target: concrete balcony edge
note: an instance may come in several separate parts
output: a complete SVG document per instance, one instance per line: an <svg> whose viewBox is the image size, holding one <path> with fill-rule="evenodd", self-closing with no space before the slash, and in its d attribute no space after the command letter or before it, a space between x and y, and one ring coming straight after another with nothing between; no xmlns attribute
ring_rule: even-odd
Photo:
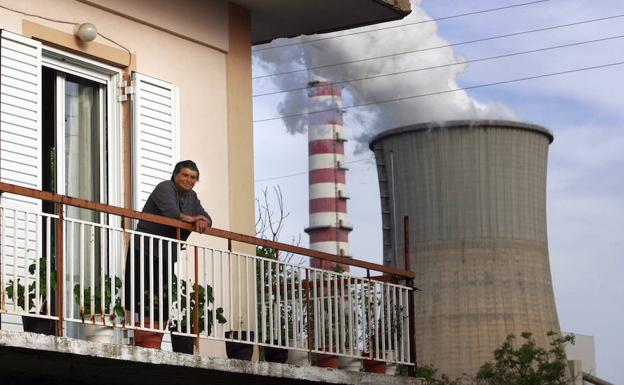
<svg viewBox="0 0 624 385"><path fill-rule="evenodd" d="M11 379L21 378L31 379L36 378L37 366L47 369L42 378L73 379L74 384L85 382L93 384L106 383L136 383L138 376L143 375L147 376L145 383L156 384L164 383L205 384L208 378L222 384L240 384L246 381L243 376L257 384L356 384L395 385L420 384L419 380L415 378L383 375L306 366L300 366L263 362L255 362L184 354L117 344L99 344L71 338L2 330L0 334L0 377ZM175 375L180 381L171 382L171 375ZM59 373L49 373L50 368L55 368ZM75 373L82 373L84 378L76 378Z"/></svg>

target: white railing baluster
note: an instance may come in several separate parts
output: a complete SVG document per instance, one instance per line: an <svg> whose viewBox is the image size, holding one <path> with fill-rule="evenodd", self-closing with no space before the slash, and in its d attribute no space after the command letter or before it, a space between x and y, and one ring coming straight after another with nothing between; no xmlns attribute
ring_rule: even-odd
<svg viewBox="0 0 624 385"><path fill-rule="evenodd" d="M251 341L251 335L250 330L251 332L250 317L250 297L249 293L250 291L249 278L249 274L248 269L249 265L248 256L244 255L245 279L245 294L246 314L245 319L246 317L247 342Z"/></svg>
<svg viewBox="0 0 624 385"><path fill-rule="evenodd" d="M276 263L273 261L269 261L268 264L269 268L267 274L268 286L269 316L269 340L264 342L271 343L274 339L274 322L275 306L275 302L273 298L273 265Z"/></svg>
<svg viewBox="0 0 624 385"><path fill-rule="evenodd" d="M305 347L304 340L304 333L305 327L304 322L304 313L305 315L303 304L303 279L304 275L300 272L303 270L299 267L297 267L298 287L298 313L299 317L298 322L298 329L297 333L294 337L294 343L296 348L299 345L297 341L301 342L301 347Z"/></svg>
<svg viewBox="0 0 624 385"><path fill-rule="evenodd" d="M149 278L149 301L148 299L149 307L149 328L154 329L154 276L154 238L151 236L148 237L149 247L149 252L148 256L149 264L148 262L149 268L148 272Z"/></svg>
<svg viewBox="0 0 624 385"><path fill-rule="evenodd" d="M127 258L129 258L130 266L130 275L129 273L130 282L125 283L130 286L129 287L130 298L128 300L130 301L129 305L130 309L130 324L133 328L136 324L135 315L136 310L135 307L135 254L135 234L130 231L130 244L128 253ZM128 306L128 304L125 305Z"/></svg>
<svg viewBox="0 0 624 385"><path fill-rule="evenodd" d="M312 314L308 314L308 317L312 318L312 322L314 333L314 350L319 350L319 339L321 335L319 328L319 322L318 316L320 312L318 304L319 296L319 288L316 287L316 271L311 271L312 283L312 290L313 294L312 297L313 305L312 310Z"/></svg>
<svg viewBox="0 0 624 385"><path fill-rule="evenodd" d="M68 220L67 225L68 230L66 236L67 241L65 247L63 248L67 257L68 264L67 268L68 272L68 277L70 292L73 294L75 269L75 260L74 262L75 254L74 248L75 236L75 223ZM48 245L46 245L47 251L47 265L49 265L51 260L51 249L49 248L50 238L50 220L46 224L46 236ZM74 300L70 300L68 306L68 311L71 318L75 317L75 311ZM48 285L50 280L49 271L46 271L46 281ZM46 298L49 299L49 292L46 287ZM46 307L50 308L50 304Z"/></svg>
<svg viewBox="0 0 624 385"><path fill-rule="evenodd" d="M95 243L94 226L90 224L89 229L89 251L88 258L90 259L89 263L90 271L90 300L90 313L92 317L95 312Z"/></svg>
<svg viewBox="0 0 624 385"><path fill-rule="evenodd" d="M212 312L212 322L213 328L210 334L212 336L217 336L217 321L216 317L218 305L217 300L217 287L215 281L215 264L214 249L211 249L211 270L210 268L211 274L210 285L212 288L214 301L212 307L213 311Z"/></svg>
<svg viewBox="0 0 624 385"><path fill-rule="evenodd" d="M165 326L163 315L164 308L163 295L163 277L164 279L163 272L163 241L161 237L158 240L158 300L158 315L159 329L164 330Z"/></svg>
<svg viewBox="0 0 624 385"><path fill-rule="evenodd" d="M223 251L221 250L219 251L220 259L220 273L222 290L220 291L221 299L221 304L224 305L226 301L225 296L225 283L222 281L225 280L224 269L225 271L224 262ZM228 315L227 319L230 323L228 326L231 328L231 305L228 309ZM225 326L221 330L221 338L225 339L225 331L226 327ZM230 275L228 278L228 287L231 279Z"/></svg>
<svg viewBox="0 0 624 385"><path fill-rule="evenodd" d="M398 329L400 320L398 319L399 315L400 304L399 299L397 292L397 288L394 284L392 287L392 306L391 310L392 312L391 317L392 315L390 327L392 339L393 343L391 349L398 349Z"/></svg>
<svg viewBox="0 0 624 385"><path fill-rule="evenodd" d="M241 259L239 253L234 253L236 261L236 283L237 291L238 317L237 321L238 329L237 327L238 333L238 340L242 340L242 321L243 323L242 317L241 284L240 285L241 279Z"/></svg>
<svg viewBox="0 0 624 385"><path fill-rule="evenodd" d="M24 265L25 271L24 278L25 294L24 292L25 301L24 303L27 310L28 308L27 312L29 312L30 297L29 286L29 270L28 257L29 253L28 234L28 217L26 212L22 212L23 214L24 230L24 234L23 238L24 246L23 248L24 252Z"/></svg>
<svg viewBox="0 0 624 385"><path fill-rule="evenodd" d="M17 281L18 277L17 272L18 268L17 237L17 213L15 209L12 210L13 214L13 259L14 257L13 266L13 294L14 292L13 301L13 310L19 313L19 301L17 293L18 293L18 283ZM28 306L26 302L24 304L24 310L28 313Z"/></svg>
<svg viewBox="0 0 624 385"><path fill-rule="evenodd" d="M139 309L137 310L139 313L139 326L144 329L145 326L145 294L145 289L144 274L145 270L144 261L145 249L144 251L145 239L145 235L140 235L139 254L139 293L134 294L139 296Z"/></svg>
<svg viewBox="0 0 624 385"><path fill-rule="evenodd" d="M173 245L172 241L166 241L167 253L167 262L166 260L167 268L167 309L171 310L173 301L172 295L173 287L173 277L172 279L173 271ZM178 322L177 325L178 326L177 331L179 331L179 326L180 322ZM179 305L178 308L178 316L181 314L179 310Z"/></svg>
<svg viewBox="0 0 624 385"><path fill-rule="evenodd" d="M35 270L36 268L35 277L35 283L36 281L35 290L35 307L39 313L41 309L40 298L40 277L41 279L40 270L40 266L39 261L42 256L42 250L39 249L41 244L41 232L38 230L41 229L41 214L34 214L35 220L35 255Z"/></svg>
<svg viewBox="0 0 624 385"><path fill-rule="evenodd" d="M6 259L7 259L6 252L6 224L5 211L4 207L0 207L0 245L1 249L0 254L1 263L0 282L1 299L0 308L3 312L7 310L6 305Z"/></svg>

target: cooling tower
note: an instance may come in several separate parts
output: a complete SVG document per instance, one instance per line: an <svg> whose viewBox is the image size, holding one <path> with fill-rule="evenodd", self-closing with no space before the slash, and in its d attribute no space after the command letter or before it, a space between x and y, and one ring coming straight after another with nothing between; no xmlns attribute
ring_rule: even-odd
<svg viewBox="0 0 624 385"><path fill-rule="evenodd" d="M549 264L546 224L546 176L548 147L554 138L549 131L536 125L505 121L454 121L406 126L379 134L369 143L377 162L382 208L384 263L403 267L403 216L408 215L410 225L411 267L416 274L416 286L423 291L416 294L415 327L418 363L434 365L453 378L465 373L473 375L484 362L493 359L493 351L501 345L508 333L533 332L539 344L545 345L547 331L559 331Z"/></svg>

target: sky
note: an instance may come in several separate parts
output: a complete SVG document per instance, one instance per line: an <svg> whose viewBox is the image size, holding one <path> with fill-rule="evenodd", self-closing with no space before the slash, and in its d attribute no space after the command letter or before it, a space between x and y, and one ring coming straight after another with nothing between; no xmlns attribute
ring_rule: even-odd
<svg viewBox="0 0 624 385"><path fill-rule="evenodd" d="M517 120L541 125L552 131L555 138L549 149L547 196L548 236L552 277L561 330L595 336L597 375L615 384L624 384L624 331L624 163L624 65L610 65L624 61L624 16L624 2L617 0L549 0L488 12L473 12L531 2L527 0L413 0L413 13L403 20L343 32L279 40L254 48L254 94L273 94L254 97L254 136L256 195L277 185L283 191L285 208L289 213L280 240L288 243L300 236L302 247L309 243L303 229L308 225L306 91L278 92L305 87L309 76L343 83L344 106L367 105L348 109L345 118L346 148L349 221L355 226L350 236L350 250L355 258L382 263L381 219L377 176L372 153L368 148L368 140L378 132L403 125L440 119L493 118ZM529 33L522 32L580 22L584 23ZM369 103L399 98L403 100L378 104ZM532 80L504 82L539 76ZM413 97L443 91L439 95ZM541 75L568 72L553 77ZM282 72L290 73L277 76L266 76ZM281 115L297 115L281 119Z"/></svg>

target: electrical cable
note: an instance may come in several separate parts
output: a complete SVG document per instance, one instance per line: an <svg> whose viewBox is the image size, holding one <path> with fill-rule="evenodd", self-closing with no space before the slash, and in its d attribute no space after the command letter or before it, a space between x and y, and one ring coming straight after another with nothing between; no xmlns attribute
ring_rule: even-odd
<svg viewBox="0 0 624 385"><path fill-rule="evenodd" d="M547 2L551 0L538 0L529 2L494 8L453 15L419 21L381 28L342 34L342 35L326 37L317 39L268 47L254 49L253 52L257 52L267 50L292 46L296 45L305 44L349 36L391 29L420 24L444 20L492 12L530 5Z"/></svg>
<svg viewBox="0 0 624 385"><path fill-rule="evenodd" d="M287 178L297 176L304 175L309 173L309 171L306 171L302 172L284 175L272 177L257 179L253 181L255 182L262 182L279 179ZM345 164L350 164L374 159L374 157L370 157L366 158L362 158L350 161L345 162Z"/></svg>
<svg viewBox="0 0 624 385"><path fill-rule="evenodd" d="M384 77L437 69L453 66L505 58L527 54L547 51L557 49L594 43L617 39L624 38L623 34L614 36L566 44L546 47L536 49L505 54L482 58L465 60L441 65L420 68L396 72L373 75L365 77L346 80L328 82L328 86L350 83ZM307 90L310 87L307 86L301 87L284 90L275 91L252 95L252 97L259 97L297 91Z"/></svg>
<svg viewBox="0 0 624 385"><path fill-rule="evenodd" d="M479 42L488 41L545 31L591 23L619 18L624 17L624 13L610 16L585 20L569 23L535 29L528 30L500 35L496 35L488 37L431 47L397 53L366 58L331 64L315 66L302 69L288 71L252 77L252 79L257 79L284 75L302 72L324 68L334 67L368 61L393 57L420 52L428 51L457 46L471 44Z"/></svg>
<svg viewBox="0 0 624 385"><path fill-rule="evenodd" d="M342 107L341 110L346 110L371 105L382 104L418 98L438 95L455 92L488 87L498 85L513 83L530 80L573 73L623 65L624 61L609 63L606 64L579 68L563 71L532 76L476 85L453 89L433 92L397 98L377 101L374 101ZM326 109L302 113L292 114L263 119L253 120L253 123L257 123L281 119L295 117L324 112L335 111L335 109Z"/></svg>
<svg viewBox="0 0 624 385"><path fill-rule="evenodd" d="M0 8L13 12L21 14L25 16L39 18L45 20L63 24L75 25L76 27L82 23L77 22L62 20L39 15L17 10L0 4ZM98 35L108 41L127 51L129 57L127 66L130 66L132 61L132 55L130 50L123 45L110 38L103 34L97 31L97 35Z"/></svg>

